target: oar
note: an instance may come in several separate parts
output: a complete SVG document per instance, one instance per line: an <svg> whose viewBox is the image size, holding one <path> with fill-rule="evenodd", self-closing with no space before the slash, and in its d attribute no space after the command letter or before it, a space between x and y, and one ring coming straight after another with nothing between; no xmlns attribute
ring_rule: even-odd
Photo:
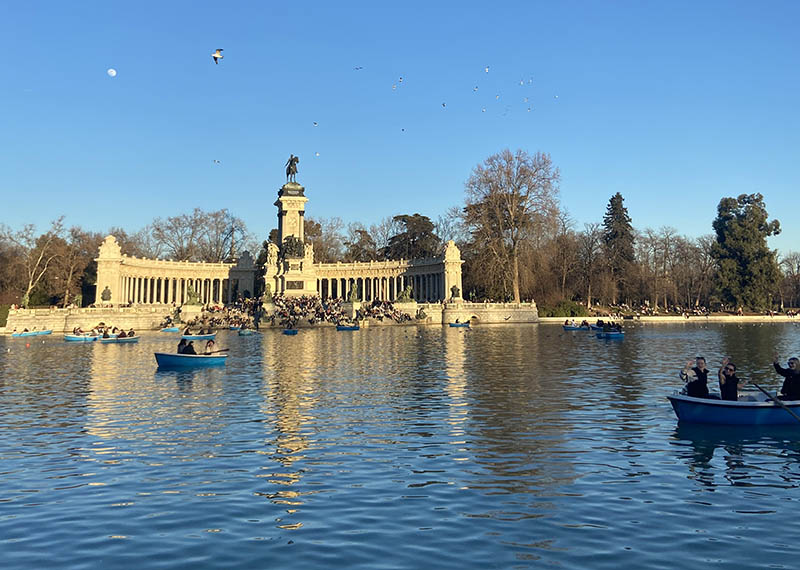
<svg viewBox="0 0 800 570"><path fill-rule="evenodd" d="M216 350L206 353L207 354L212 354L222 352L226 352L230 350L229 348L225 348L223 349ZM798 419L800 419L799 417Z"/></svg>
<svg viewBox="0 0 800 570"><path fill-rule="evenodd" d="M750 383L767 396L775 403L786 411L799 421L800 421L800 417L788 407L780 400L754 382L751 381Z"/></svg>

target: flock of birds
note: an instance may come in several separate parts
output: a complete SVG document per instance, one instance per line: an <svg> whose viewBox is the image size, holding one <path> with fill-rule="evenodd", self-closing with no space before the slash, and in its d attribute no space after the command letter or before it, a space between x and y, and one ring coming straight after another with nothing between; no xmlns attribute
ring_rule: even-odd
<svg viewBox="0 0 800 570"><path fill-rule="evenodd" d="M210 55L216 66L224 59L223 48L218 48ZM526 108L526 112L530 113L534 110L530 96L523 96L521 99L523 104ZM403 85L404 77L400 76L391 86L392 91L398 91ZM519 86L524 87L533 85L533 78L526 80L520 78ZM506 104L501 116L506 117L513 108L511 104ZM114 78L117 74L116 69L111 68L106 71L110 77ZM477 94L480 90L479 85L475 85L471 91ZM357 72L365 69L364 66L356 66L352 69ZM221 161L214 158L212 164L216 166L221 165ZM441 105L442 110L447 110L447 102L443 101ZM501 101L501 93L495 94L495 101ZM487 106L481 106L481 113L487 113ZM484 73L487 74L490 72L490 66L485 66ZM319 121L313 121L313 127L319 127ZM559 96L553 95L554 100L558 100ZM315 152L316 157L320 156L320 152ZM405 128L401 127L401 132L405 132Z"/></svg>

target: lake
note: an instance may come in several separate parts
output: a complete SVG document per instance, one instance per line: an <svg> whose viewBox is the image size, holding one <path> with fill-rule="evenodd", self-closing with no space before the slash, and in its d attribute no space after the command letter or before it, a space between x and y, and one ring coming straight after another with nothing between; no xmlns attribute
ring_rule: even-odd
<svg viewBox="0 0 800 570"><path fill-rule="evenodd" d="M354 332L304 328L296 337L271 330L249 338L221 331L216 343L231 350L226 367L185 372L157 371L153 351L174 351L177 334L145 333L138 344L64 343L61 336L0 340L0 547L3 569L38 568L414 568L795 568L800 550L795 526L800 505L800 426L755 429L679 426L665 396L681 386L677 370L699 353L716 369L723 355L732 355L742 377L773 389L781 385L771 367L773 353L800 355L800 330L795 324L714 324L690 323L630 325L624 340L600 340L586 332L563 332L558 325L494 325L463 329L444 327L373 327Z"/></svg>

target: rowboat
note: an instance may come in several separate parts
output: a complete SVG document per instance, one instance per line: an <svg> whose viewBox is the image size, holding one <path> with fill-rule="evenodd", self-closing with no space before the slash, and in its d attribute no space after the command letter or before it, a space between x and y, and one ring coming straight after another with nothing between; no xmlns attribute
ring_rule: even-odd
<svg viewBox="0 0 800 570"><path fill-rule="evenodd" d="M84 335L65 334L64 340L70 342L90 342L95 341L101 338L99 335L88 335L82 334Z"/></svg>
<svg viewBox="0 0 800 570"><path fill-rule="evenodd" d="M667 396L680 422L705 424L740 425L785 425L789 424L800 425L797 419L787 410L759 394L755 396L747 396L737 401L732 401L692 397L677 393ZM800 413L800 401L783 401L784 406L796 414Z"/></svg>
<svg viewBox="0 0 800 570"><path fill-rule="evenodd" d="M297 335L298 333L298 329L283 329L282 333L285 335Z"/></svg>
<svg viewBox="0 0 800 570"><path fill-rule="evenodd" d="M466 328L470 327L470 323L469 322L466 322L462 323L448 323L449 327L457 327Z"/></svg>
<svg viewBox="0 0 800 570"><path fill-rule="evenodd" d="M227 328L229 328L229 330L240 330L241 328L241 326L239 325L231 325Z"/></svg>
<svg viewBox="0 0 800 570"><path fill-rule="evenodd" d="M104 344L108 344L137 343L140 337L138 336L132 336L134 337L112 338L101 338L100 342Z"/></svg>
<svg viewBox="0 0 800 570"><path fill-rule="evenodd" d="M590 324L590 329L596 331L602 330L603 327L595 324Z"/></svg>
<svg viewBox="0 0 800 570"><path fill-rule="evenodd" d="M12 333L12 338L28 337L32 336L36 336L39 334L35 331L28 331L26 332L20 332Z"/></svg>
<svg viewBox="0 0 800 570"><path fill-rule="evenodd" d="M181 369L186 368L216 366L225 364L227 358L227 354L201 355L192 355L172 353L164 353L156 352L154 354L159 368Z"/></svg>
<svg viewBox="0 0 800 570"><path fill-rule="evenodd" d="M600 332L596 333L596 337L602 339L623 339L625 333L622 331L608 331L604 332Z"/></svg>
<svg viewBox="0 0 800 570"><path fill-rule="evenodd" d="M566 331L587 330L591 330L587 327L576 326L568 325L562 325L563 330Z"/></svg>
<svg viewBox="0 0 800 570"><path fill-rule="evenodd" d="M256 331L249 329L242 329L238 331L238 335L241 336L250 336L256 334Z"/></svg>
<svg viewBox="0 0 800 570"><path fill-rule="evenodd" d="M39 336L44 335L48 335L52 334L53 330L49 329L48 330L34 331L35 335Z"/></svg>
<svg viewBox="0 0 800 570"><path fill-rule="evenodd" d="M336 327L337 331L356 331L360 330L360 329L359 325L337 325Z"/></svg>
<svg viewBox="0 0 800 570"><path fill-rule="evenodd" d="M186 334L182 335L182 338L188 340L210 340L215 338L216 333L211 333L209 334L186 335Z"/></svg>
<svg viewBox="0 0 800 570"><path fill-rule="evenodd" d="M180 328L178 327L167 327L160 329L160 332L170 333L175 332L180 332Z"/></svg>

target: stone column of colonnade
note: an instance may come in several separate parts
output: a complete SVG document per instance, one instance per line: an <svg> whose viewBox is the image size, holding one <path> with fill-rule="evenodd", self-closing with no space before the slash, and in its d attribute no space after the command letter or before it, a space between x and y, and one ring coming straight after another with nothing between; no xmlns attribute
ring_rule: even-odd
<svg viewBox="0 0 800 570"><path fill-rule="evenodd" d="M206 278L202 279L162 277L122 276L120 286L123 304L129 302L140 304L170 304L174 302L179 305L185 303L187 299L188 284L192 284L202 303L224 303L226 287L230 292L230 280L218 278Z"/></svg>

